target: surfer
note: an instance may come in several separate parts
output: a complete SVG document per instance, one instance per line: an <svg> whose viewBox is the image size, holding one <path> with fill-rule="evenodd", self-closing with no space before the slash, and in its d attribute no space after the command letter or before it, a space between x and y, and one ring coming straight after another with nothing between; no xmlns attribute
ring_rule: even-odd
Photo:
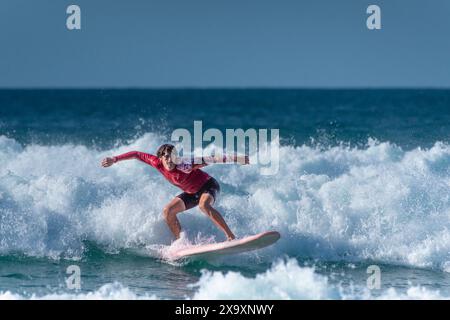
<svg viewBox="0 0 450 320"><path fill-rule="evenodd" d="M222 216L213 206L217 196L220 191L220 185L213 177L200 169L209 163L228 162L246 164L250 163L248 156L217 157L203 158L198 165L192 158L188 162L184 161L178 164L175 147L170 144L163 144L158 149L156 155L141 152L137 151L133 151L112 157L108 157L102 160L102 167L108 167L120 161L131 159L136 159L144 162L150 165L156 169L171 183L184 191L171 200L163 209L163 216L170 230L174 235L176 239L180 238L181 226L176 215L181 212L188 210L198 205L200 210L208 216L225 234L228 240L234 240L235 236L226 223Z"/></svg>

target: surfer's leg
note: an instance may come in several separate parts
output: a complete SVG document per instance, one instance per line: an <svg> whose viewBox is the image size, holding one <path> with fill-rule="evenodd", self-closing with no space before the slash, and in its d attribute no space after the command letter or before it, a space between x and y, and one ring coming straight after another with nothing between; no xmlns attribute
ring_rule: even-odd
<svg viewBox="0 0 450 320"><path fill-rule="evenodd" d="M177 240L180 236L181 226L176 216L179 213L185 210L186 209L183 200L177 197L176 197L164 207L163 212L164 220L165 218L167 225L168 223L169 228L174 235Z"/></svg>
<svg viewBox="0 0 450 320"><path fill-rule="evenodd" d="M236 237L234 235L219 212L212 206L214 202L214 197L207 193L203 193L200 198L199 202L199 206L200 210L208 216L226 235L228 240L232 240Z"/></svg>

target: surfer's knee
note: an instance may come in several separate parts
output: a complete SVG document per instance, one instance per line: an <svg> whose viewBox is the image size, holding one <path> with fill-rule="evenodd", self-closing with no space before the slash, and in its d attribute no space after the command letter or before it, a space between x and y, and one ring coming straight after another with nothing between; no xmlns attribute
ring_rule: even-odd
<svg viewBox="0 0 450 320"><path fill-rule="evenodd" d="M211 206L209 202L207 201L200 201L199 204L199 208L202 212L207 213L209 213L211 208Z"/></svg>
<svg viewBox="0 0 450 320"><path fill-rule="evenodd" d="M177 215L176 214L175 210L174 210L170 207L164 207L163 210L163 215L164 219L168 220L169 219L173 216Z"/></svg>
<svg viewBox="0 0 450 320"><path fill-rule="evenodd" d="M199 204L199 208L202 212L207 213L208 213L211 211L212 207L212 203L214 202L214 198L210 195L208 194L204 194L200 197Z"/></svg>

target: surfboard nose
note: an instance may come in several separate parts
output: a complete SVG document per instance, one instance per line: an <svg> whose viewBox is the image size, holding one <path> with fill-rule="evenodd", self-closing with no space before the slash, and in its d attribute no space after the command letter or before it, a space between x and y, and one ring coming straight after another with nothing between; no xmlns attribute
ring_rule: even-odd
<svg viewBox="0 0 450 320"><path fill-rule="evenodd" d="M269 231L263 234L266 234L268 236L272 236L276 237L277 240L281 238L281 234L277 231Z"/></svg>

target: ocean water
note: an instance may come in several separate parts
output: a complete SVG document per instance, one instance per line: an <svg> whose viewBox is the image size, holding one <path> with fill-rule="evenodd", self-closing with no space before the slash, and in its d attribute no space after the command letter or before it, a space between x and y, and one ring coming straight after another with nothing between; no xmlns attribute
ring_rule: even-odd
<svg viewBox="0 0 450 320"><path fill-rule="evenodd" d="M449 299L450 294L450 91L446 90L0 90L0 282L0 299L360 299ZM137 161L127 161L106 169L100 166L101 158L133 150L154 153L160 144L168 142L173 129L184 128L193 131L194 120L202 120L204 129L275 128L280 130L280 166L277 175L261 176L259 166L215 165L204 169L221 183L222 190L217 205L235 234L241 236L277 229L283 237L274 245L259 251L214 260L192 261L176 264L162 261L152 248L169 247L172 239L161 213L163 206L180 192L152 168ZM196 208L179 215L187 243L223 241L223 234ZM81 270L81 290L72 290L66 286L67 268L76 264ZM368 288L368 266L377 265L381 272L381 288Z"/></svg>

